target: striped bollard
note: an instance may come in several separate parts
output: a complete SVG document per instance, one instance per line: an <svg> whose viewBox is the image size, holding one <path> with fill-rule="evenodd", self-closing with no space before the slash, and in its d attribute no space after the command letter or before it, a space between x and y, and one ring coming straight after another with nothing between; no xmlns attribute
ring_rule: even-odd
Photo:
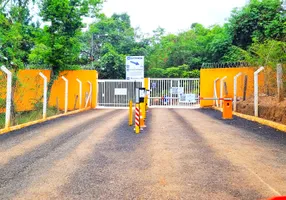
<svg viewBox="0 0 286 200"><path fill-rule="evenodd" d="M135 111L135 133L138 134L140 133L140 111L139 104L136 104Z"/></svg>

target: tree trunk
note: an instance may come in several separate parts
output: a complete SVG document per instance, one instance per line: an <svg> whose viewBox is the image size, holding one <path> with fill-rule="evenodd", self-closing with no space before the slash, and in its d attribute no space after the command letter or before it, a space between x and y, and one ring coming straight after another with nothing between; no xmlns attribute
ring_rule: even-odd
<svg viewBox="0 0 286 200"><path fill-rule="evenodd" d="M51 70L50 76L50 80L48 84L47 93L47 103L49 103L51 94L51 90L55 80L58 78L59 72L57 69L56 71L54 66Z"/></svg>

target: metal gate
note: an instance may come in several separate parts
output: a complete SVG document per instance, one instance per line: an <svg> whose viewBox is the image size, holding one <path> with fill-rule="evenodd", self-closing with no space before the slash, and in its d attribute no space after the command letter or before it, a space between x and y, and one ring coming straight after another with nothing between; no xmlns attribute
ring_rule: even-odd
<svg viewBox="0 0 286 200"><path fill-rule="evenodd" d="M191 108L198 108L200 103L199 101L200 85L200 78L182 78L178 79L164 78L151 78L149 84L150 88L149 105L152 107L158 107Z"/></svg>
<svg viewBox="0 0 286 200"><path fill-rule="evenodd" d="M143 80L141 81L119 80L98 80L98 101L97 103L99 108L101 107L106 108L110 107L111 108L127 108L129 104L129 101L132 100L135 102L135 93L136 87L138 88L143 87Z"/></svg>

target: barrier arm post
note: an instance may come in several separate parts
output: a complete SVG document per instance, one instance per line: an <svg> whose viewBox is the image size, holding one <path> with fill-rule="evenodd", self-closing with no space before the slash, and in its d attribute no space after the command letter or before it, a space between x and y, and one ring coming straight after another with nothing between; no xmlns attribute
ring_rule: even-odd
<svg viewBox="0 0 286 200"><path fill-rule="evenodd" d="M238 77L242 75L242 72L239 72L234 78L234 97L233 106L233 110L236 111L237 99L237 81Z"/></svg>
<svg viewBox="0 0 286 200"><path fill-rule="evenodd" d="M264 67L260 67L257 71L254 72L254 111L255 117L258 117L258 94L259 96L258 92L259 94L258 87L258 76L260 72L264 70Z"/></svg>
<svg viewBox="0 0 286 200"><path fill-rule="evenodd" d="M82 107L82 80L81 82L78 78L76 79L79 84L79 109L83 108Z"/></svg>
<svg viewBox="0 0 286 200"><path fill-rule="evenodd" d="M220 81L220 98L221 98L225 97L223 95L224 83L223 85L224 80L228 77L227 76L223 77ZM222 109L222 105L223 101L221 99L220 101L220 106Z"/></svg>
<svg viewBox="0 0 286 200"><path fill-rule="evenodd" d="M217 93L216 87L217 83L217 81L221 78L216 78L214 81L214 98L218 98ZM214 100L214 104L218 107L218 100Z"/></svg>
<svg viewBox="0 0 286 200"><path fill-rule="evenodd" d="M60 77L65 81L65 111L63 112L67 113L68 109L68 78L67 80L64 76Z"/></svg>
<svg viewBox="0 0 286 200"><path fill-rule="evenodd" d="M11 108L12 92L12 74L5 66L1 66L1 70L5 73L6 73L7 77L7 83L6 100L6 105L5 122L5 129L8 129L10 127L11 113Z"/></svg>
<svg viewBox="0 0 286 200"><path fill-rule="evenodd" d="M43 97L43 119L46 119L47 107L47 77L41 72L38 74L43 78L44 82Z"/></svg>

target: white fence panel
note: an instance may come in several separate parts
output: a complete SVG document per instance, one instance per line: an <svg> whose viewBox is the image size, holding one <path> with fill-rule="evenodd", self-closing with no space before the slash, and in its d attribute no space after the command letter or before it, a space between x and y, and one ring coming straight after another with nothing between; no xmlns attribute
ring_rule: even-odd
<svg viewBox="0 0 286 200"><path fill-rule="evenodd" d="M130 99L131 101L132 99L134 103L135 101L136 88L140 88L143 87L143 82L145 81L121 80L104 80L100 79L102 80L98 80L98 108L128 108Z"/></svg>
<svg viewBox="0 0 286 200"><path fill-rule="evenodd" d="M150 107L158 107L177 108L181 107L182 108L198 108L200 103L199 101L200 87L200 79L196 78L180 78L176 79L166 78L150 78Z"/></svg>

